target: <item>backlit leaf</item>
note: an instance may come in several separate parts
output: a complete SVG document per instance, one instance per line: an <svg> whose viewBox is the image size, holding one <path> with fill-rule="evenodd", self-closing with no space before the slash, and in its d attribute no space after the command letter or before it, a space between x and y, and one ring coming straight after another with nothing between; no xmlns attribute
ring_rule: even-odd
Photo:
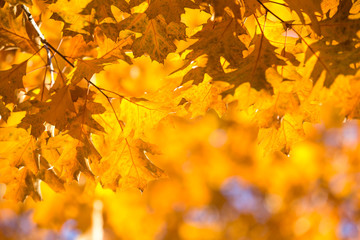
<svg viewBox="0 0 360 240"><path fill-rule="evenodd" d="M149 181L157 179L166 176L162 170L154 165L147 156L147 151L151 154L157 153L152 146L140 140L136 140L128 141L127 139L121 138L114 145L114 149L111 150L109 154L102 159L99 166L99 170L102 176L101 181L104 186L114 190L121 188L136 187L143 191Z"/></svg>
<svg viewBox="0 0 360 240"><path fill-rule="evenodd" d="M268 81L267 81L265 73L267 69L277 66L286 65L285 61L281 59L274 53L275 47L271 45L269 41L261 35L258 35L255 40L255 48L248 57L242 60L238 65L242 67L234 71L225 74L214 79L228 82L234 84L235 88L242 84L246 82L250 82L250 85L257 90L262 89L272 89ZM225 93L233 92L235 90L232 89Z"/></svg>
<svg viewBox="0 0 360 240"><path fill-rule="evenodd" d="M30 40L25 28L23 21L23 15L18 16L14 16L13 12L20 9L20 7L11 7L7 4L0 8L0 50L3 49L19 48L23 51L33 53L37 51L39 47L35 43Z"/></svg>
<svg viewBox="0 0 360 240"><path fill-rule="evenodd" d="M131 11L130 10L128 3L124 0L108 0L104 1L98 0L92 0L91 2L87 4L87 5L80 14L87 15L91 15L91 11L94 9L96 12L95 17L100 21L108 17L114 18L113 13L112 15L111 7L112 5L118 8L122 11L127 12Z"/></svg>
<svg viewBox="0 0 360 240"><path fill-rule="evenodd" d="M3 71L0 71L0 93L3 98L2 100L6 103L4 104L11 103L17 103L18 101L17 95L19 90L23 90L24 87L23 82L23 77L24 77L26 73L27 61L26 61L19 64L13 65L11 69Z"/></svg>
<svg viewBox="0 0 360 240"><path fill-rule="evenodd" d="M139 57L146 53L150 56L152 60L155 60L162 63L169 53L175 52L176 46L173 42L173 37L170 36L174 32L173 28L168 28L166 23L164 19L160 16L149 20L145 13L140 14L135 14L119 23L122 29L127 29L136 32L142 33L141 37L135 39L132 45L132 49L135 57ZM185 29L182 29L183 32Z"/></svg>
<svg viewBox="0 0 360 240"><path fill-rule="evenodd" d="M198 6L190 0L169 0L165 1L159 0L152 0L146 12L147 15L150 20L153 19L160 14L162 15L167 23L174 22L180 22L180 18L181 14L185 13L185 9L183 8L198 8Z"/></svg>

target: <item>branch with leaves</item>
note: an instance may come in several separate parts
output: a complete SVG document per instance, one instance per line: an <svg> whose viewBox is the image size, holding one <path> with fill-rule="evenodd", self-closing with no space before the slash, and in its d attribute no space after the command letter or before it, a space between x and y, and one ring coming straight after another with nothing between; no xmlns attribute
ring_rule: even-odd
<svg viewBox="0 0 360 240"><path fill-rule="evenodd" d="M360 15L358 2L349 0L331 1L289 0L89 0L85 1L69 0L38 1L34 0L0 0L0 198L0 239L22 239L30 235L22 235L17 223L13 231L9 224L1 224L12 215L2 209L10 206L17 211L13 219L29 217L43 228L61 228L59 236L65 232L71 219L75 220L82 237L89 236L89 225L97 226L92 234L97 239L191 239L195 238L238 239L349 239L358 237L356 211L360 203L357 180L359 148L360 86L359 58L360 54ZM35 208L34 215L23 213L29 208ZM18 204L10 205L8 200L14 200ZM30 236L42 239L44 234Z"/></svg>
<svg viewBox="0 0 360 240"><path fill-rule="evenodd" d="M349 17L355 14L352 1L346 0L324 6L317 2L288 0L283 2L267 1L237 1L229 0L221 2L204 0L138 1L91 1L82 3L74 1L66 2L58 0L48 3L31 5L28 0L19 4L9 1L2 1L1 14L8 17L0 25L0 47L10 54L10 49L20 49L16 54L22 59L3 63L4 67L2 71L0 112L5 142L16 140L19 144L12 150L4 171L15 171L19 180L2 179L6 183L18 188L19 196L7 196L21 201L29 195L40 196L37 185L40 180L47 182L57 191L62 191L71 181L77 181L81 172L91 182L114 190L129 187L144 189L149 181L165 176L164 172L153 164L150 156L159 154L153 132L165 122L170 124L177 119L191 120L206 115L210 110L215 111L219 118L227 118L229 111L245 111L249 119L259 128L257 141L267 155L278 151L288 156L293 145L306 137L303 122L318 123L323 99L322 91L329 91L341 74L356 75L358 64L358 36L351 30L359 27L359 19ZM356 112L348 109L343 113L346 118L357 118ZM142 74L153 69L160 69L148 79ZM57 34L50 34L51 24L57 27ZM333 28L343 31L347 37L338 35ZM41 47L34 40L34 34L40 39ZM43 23L41 29L35 21L41 19ZM24 13L20 18L17 11L20 7ZM19 118L13 117L20 112L24 113ZM40 73L43 68L46 61L45 73ZM140 65L146 62L152 67ZM11 131L17 131L16 138ZM22 19L27 19L24 27ZM18 119L12 123L7 120ZM19 183L28 179L26 184Z"/></svg>

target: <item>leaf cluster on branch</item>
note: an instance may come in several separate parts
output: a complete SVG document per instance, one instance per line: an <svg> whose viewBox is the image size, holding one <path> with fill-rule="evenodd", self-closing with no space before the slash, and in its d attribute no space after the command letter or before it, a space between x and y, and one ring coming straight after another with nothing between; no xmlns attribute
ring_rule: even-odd
<svg viewBox="0 0 360 240"><path fill-rule="evenodd" d="M165 172L150 160L163 151L154 144L159 123L171 124L177 119L193 119L213 110L220 118L236 123L239 113L256 127L258 144L264 154L276 152L288 155L293 144L305 138L304 123L319 123L324 102L332 102L337 106L339 119L359 117L358 71L360 56L358 31L360 27L359 3L349 0L289 0L279 1L257 0L89 0L85 1L65 0L0 0L0 47L1 51L0 74L0 182L7 184L5 198L23 201L28 195L37 200L42 199L38 182L43 181L56 191L62 192L70 182L79 181L79 175L83 174L89 183L98 183L113 190L132 187L143 190L148 182L166 176ZM166 72L154 77L148 87L139 86L134 90L112 72L118 73L114 68L129 67L135 79L140 70L138 66L139 58L166 67ZM40 38L22 5L29 7L32 16L43 32L46 42ZM196 17L204 19L201 25L196 21ZM184 18L189 13L199 16ZM50 48L50 57L44 48Z"/></svg>

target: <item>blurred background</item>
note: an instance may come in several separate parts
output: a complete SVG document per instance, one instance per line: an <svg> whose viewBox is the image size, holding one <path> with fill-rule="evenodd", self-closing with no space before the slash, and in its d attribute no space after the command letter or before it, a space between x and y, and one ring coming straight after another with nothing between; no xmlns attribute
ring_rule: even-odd
<svg viewBox="0 0 360 240"><path fill-rule="evenodd" d="M95 192L86 192L86 180L81 176L79 185L67 186L67 191L62 194L55 193L43 182L41 188L44 201L34 203L30 197L23 203L18 204L0 200L0 239L185 239L239 239L243 240L262 239L359 239L359 144L359 121L349 121L336 128L327 128L322 124L312 125L308 131L309 138L294 145L288 156L280 152L261 156L256 136L256 127L243 123L235 123L219 119L215 113L210 112L204 116L191 120L176 119L170 130L167 123L157 129L158 144L163 154L149 157L167 172L168 178L152 182L143 193L137 190L126 190L115 193L97 186ZM2 183L0 187L0 195L4 195L5 187Z"/></svg>

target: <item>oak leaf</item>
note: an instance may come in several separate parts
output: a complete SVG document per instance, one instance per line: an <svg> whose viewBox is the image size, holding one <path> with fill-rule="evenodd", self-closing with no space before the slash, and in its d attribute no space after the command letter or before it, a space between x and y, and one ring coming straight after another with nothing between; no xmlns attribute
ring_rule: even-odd
<svg viewBox="0 0 360 240"><path fill-rule="evenodd" d="M182 84L193 79L195 84L199 83L203 80L205 72L212 77L215 78L224 74L224 71L222 65L224 60L225 61L229 62L229 67L233 68L239 66L239 65L243 58L243 51L248 50L242 41L240 41L239 36L246 34L246 30L234 19L229 17L218 23L209 21L204 25L202 30L191 37L199 40L187 48L193 51L186 55L187 63L182 68L182 69L193 62L192 68L188 73L184 75ZM207 58L206 64L202 63L204 57Z"/></svg>
<svg viewBox="0 0 360 240"><path fill-rule="evenodd" d="M180 22L181 18L180 19L181 14L185 13L185 8L190 8L195 9L199 7L196 4L189 0L169 0L165 1L161 0L152 0L149 5L148 8L145 12L150 20L153 19L160 14L164 17L165 20L168 24L172 22Z"/></svg>
<svg viewBox="0 0 360 240"><path fill-rule="evenodd" d="M64 24L62 32L63 36L76 36L77 34L81 34L86 42L93 40L92 34L93 35L95 19L94 16L82 15L79 14L89 1L78 1L70 0L72 1L63 0L59 0L49 5L49 9L53 12L51 19L63 22Z"/></svg>
<svg viewBox="0 0 360 240"><path fill-rule="evenodd" d="M100 23L103 20L108 17L114 18L113 14L111 10L111 6L114 6L120 9L121 11L126 12L130 12L130 8L128 4L125 0L92 0L91 2L87 4L85 8L80 12L80 14L87 15L91 15L91 11L94 9L96 12L95 16Z"/></svg>
<svg viewBox="0 0 360 240"><path fill-rule="evenodd" d="M105 129L94 119L93 114L100 114L105 112L105 108L99 103L94 102L81 99L77 101L75 106L78 113L76 117L71 120L71 124L68 127L69 133L72 137L77 139L81 141L83 140L83 135L89 136L92 133L96 133L98 134L105 133Z"/></svg>
<svg viewBox="0 0 360 240"><path fill-rule="evenodd" d="M259 2L258 0L243 0L241 1L245 9L244 16L244 17L248 17L254 14L256 15L258 11L262 13L261 9L262 9L260 2L263 3L263 4L269 2L268 0L262 0Z"/></svg>
<svg viewBox="0 0 360 240"><path fill-rule="evenodd" d="M86 139L84 135L82 141L76 139L65 133L64 133L51 138L46 142L42 142L42 155L51 166L57 171L59 176L62 180L66 182L77 181L79 177L81 171L89 180L94 179L94 175L91 170L90 163L98 161L101 157L94 147L92 146L91 142Z"/></svg>
<svg viewBox="0 0 360 240"><path fill-rule="evenodd" d="M352 41L348 40L337 44L330 44L324 39L310 45L313 51L319 51L318 57L315 65L312 71L311 76L315 82L319 79L322 72L326 70L326 78L324 84L327 87L331 86L336 77L340 74L344 73L355 74L357 70L352 67L360 62L358 57L357 57L360 52L360 48L357 47L358 41ZM309 48L306 53L306 61L312 56L312 52Z"/></svg>
<svg viewBox="0 0 360 240"><path fill-rule="evenodd" d="M23 77L26 75L27 61L21 62L23 63L13 65L11 69L0 71L0 95L4 98L1 100L3 100L5 104L12 103L18 103L17 90L23 90L24 88L23 81Z"/></svg>
<svg viewBox="0 0 360 240"><path fill-rule="evenodd" d="M306 22L304 17L304 13L306 13L309 17L311 21L311 26L314 31L318 34L321 34L321 30L320 27L319 22L315 13L317 12L318 13L323 14L322 11L321 4L322 0L307 1L307 2L300 0L285 0L285 1L288 5L290 9L295 11L299 17L302 23L305 24Z"/></svg>
<svg viewBox="0 0 360 240"><path fill-rule="evenodd" d="M205 75L205 79L200 84L196 86L192 86L182 91L181 96L185 101L179 104L184 104L192 119L203 115L211 109L215 110L215 111L220 117L226 112L226 108L225 104L221 99L221 94L226 88L219 82L211 82L209 75Z"/></svg>
<svg viewBox="0 0 360 240"><path fill-rule="evenodd" d="M0 113L1 119L4 119L2 120L7 121L8 117L9 118L11 111L7 108L5 104L2 100L1 98L0 103Z"/></svg>
<svg viewBox="0 0 360 240"><path fill-rule="evenodd" d="M17 105L17 110L20 111L26 111L26 113L25 117L21 119L21 123L17 125L18 127L23 128L27 130L30 128L30 134L36 138L40 137L43 133L45 131L45 127L44 122L45 124L44 114L48 109L48 104L41 102L34 101L34 102L27 101L22 104Z"/></svg>
<svg viewBox="0 0 360 240"><path fill-rule="evenodd" d="M209 59L207 65L211 68L220 64L220 58L223 57L229 62L231 67L238 66L242 60L243 56L243 51L247 49L243 42L240 41L239 36L247 33L245 29L234 18L228 18L220 22L220 23L209 21L204 25L202 30L195 34L192 38L199 40L188 48L192 50L186 57L190 62L194 60L201 55L206 54Z"/></svg>
<svg viewBox="0 0 360 240"><path fill-rule="evenodd" d="M41 195L39 191L39 181L35 177L33 173L26 168L19 169L14 167L5 168L0 169L0 182L5 183L7 186L6 192L4 196L5 199L12 200L18 202L24 201L29 194L33 199L38 201L41 200Z"/></svg>
<svg viewBox="0 0 360 240"><path fill-rule="evenodd" d="M47 184L56 192L61 192L65 191L64 183L65 183L57 174L53 168L43 157L40 157L40 169L37 175L37 177L43 181Z"/></svg>
<svg viewBox="0 0 360 240"><path fill-rule="evenodd" d="M326 101L327 102L338 109L341 109L341 115L349 119L360 119L360 95L359 93L360 81L358 73L354 76L339 75L329 89L328 98Z"/></svg>
<svg viewBox="0 0 360 240"><path fill-rule="evenodd" d="M283 118L279 119L279 126L273 126L269 128L260 128L258 138L259 145L264 151L266 153L277 151L281 151L287 155L289 152L293 144L303 140L305 136L302 123L302 116L298 114L286 114Z"/></svg>
<svg viewBox="0 0 360 240"><path fill-rule="evenodd" d="M24 129L18 128L12 129L14 128L0 128L1 136L0 140L2 147L2 154L5 159L7 159L9 166L18 168L25 167L29 170L34 174L37 174L40 166L37 158L36 147L35 139L27 133ZM7 153L6 156L3 154Z"/></svg>
<svg viewBox="0 0 360 240"><path fill-rule="evenodd" d="M46 122L56 126L59 129L63 129L69 124L68 120L73 117L76 113L75 107L70 92L69 87L70 89L69 85L66 86L60 89L54 94L52 95L48 110L45 112L43 116Z"/></svg>
<svg viewBox="0 0 360 240"><path fill-rule="evenodd" d="M72 85L76 85L83 79L90 81L91 77L96 73L98 73L103 70L107 63L108 64L115 63L117 59L118 58L112 57L108 58L102 58L90 60L83 60L79 59L75 64L75 67L69 75L68 77L71 79L71 83Z"/></svg>
<svg viewBox="0 0 360 240"><path fill-rule="evenodd" d="M0 9L0 50L5 49L19 48L24 51L31 53L35 53L40 48L34 42L30 40L25 28L23 21L23 16L21 13L19 16L12 13L15 11L19 11L21 7L17 6L10 7L8 3Z"/></svg>
<svg viewBox="0 0 360 240"><path fill-rule="evenodd" d="M113 149L105 156L101 160L99 167L100 182L105 187L115 190L123 188L135 187L143 191L149 181L164 177L166 176L164 171L154 165L147 156L147 153L155 154L159 151L153 146L146 143L139 139L134 139L130 141L124 138L119 138L117 142L113 145Z"/></svg>
<svg viewBox="0 0 360 240"><path fill-rule="evenodd" d="M126 124L123 130L123 134L126 136L133 134L135 138L139 138L146 139L145 134L154 128L158 123L162 119L167 116L170 111L171 103L166 103L147 101L144 99L146 101L136 101L122 100L119 105L118 109L119 113L119 118Z"/></svg>
<svg viewBox="0 0 360 240"><path fill-rule="evenodd" d="M0 182L6 183L7 187L5 198L17 201L23 201L29 195L35 200L37 201L41 199L41 195L39 185L39 180L41 179L48 183L55 191L60 191L64 190L63 183L56 174L50 167L50 166L40 155L38 142L23 129L19 128L14 129L10 128L0 130L1 134L0 143L2 147L0 152L0 156L2 167L0 170Z"/></svg>
<svg viewBox="0 0 360 240"><path fill-rule="evenodd" d="M30 0L5 0L5 2L7 2L11 4L12 5L23 4L32 5L32 1Z"/></svg>
<svg viewBox="0 0 360 240"><path fill-rule="evenodd" d="M286 62L277 56L277 54L273 51L276 49L263 35L259 35L255 37L255 47L253 51L246 58L242 59L238 65L240 68L215 78L215 80L219 81L225 81L234 84L235 88L244 83L249 82L252 87L258 90L263 89L271 90L273 88L267 80L265 73L267 69L272 68L276 66L282 66L286 65ZM232 93L234 92L234 88L227 91L222 94Z"/></svg>
<svg viewBox="0 0 360 240"><path fill-rule="evenodd" d="M145 13L139 14L134 14L119 23L120 29L127 29L135 32L142 33L141 37L135 39L131 47L135 57L139 57L145 54L145 53L149 55L151 59L163 63L168 54L176 51L176 46L173 41L173 36L171 37L174 31L173 28L168 29L168 26L163 17L159 16L153 19L149 19ZM185 31L184 27L181 31ZM181 34L185 36L185 33Z"/></svg>
<svg viewBox="0 0 360 240"><path fill-rule="evenodd" d="M130 0L129 2L129 6L132 8L141 4L147 0Z"/></svg>
<svg viewBox="0 0 360 240"><path fill-rule="evenodd" d="M135 57L139 57L146 53L150 56L151 59L163 63L168 54L176 51L176 46L174 43L174 31L180 31L184 32L180 35L177 35L176 38L181 39L185 34L185 28L177 27L175 23L171 25L167 25L163 17L159 16L153 19L149 19L144 12L140 14L134 14L119 23L122 29L127 29L136 32L142 33L141 37L135 39L131 47ZM176 30L173 28L176 27ZM177 23L181 25L181 23Z"/></svg>

